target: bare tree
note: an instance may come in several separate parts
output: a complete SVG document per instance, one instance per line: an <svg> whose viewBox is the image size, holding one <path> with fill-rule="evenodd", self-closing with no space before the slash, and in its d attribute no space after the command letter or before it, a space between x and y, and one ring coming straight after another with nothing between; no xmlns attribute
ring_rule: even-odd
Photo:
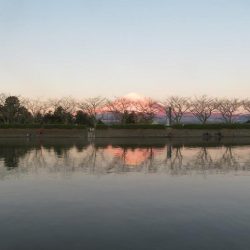
<svg viewBox="0 0 250 250"><path fill-rule="evenodd" d="M8 96L7 94L1 93L0 96L0 106L3 106L5 103L5 101Z"/></svg>
<svg viewBox="0 0 250 250"><path fill-rule="evenodd" d="M190 107L190 103L188 100L188 98L176 96L172 96L161 102L162 110L165 113L167 118L169 119L173 119L174 123L179 124L180 124L184 114L187 112ZM171 111L171 115L170 113Z"/></svg>
<svg viewBox="0 0 250 250"><path fill-rule="evenodd" d="M207 124L206 123L216 109L217 105L216 100L205 95L202 95L204 96L194 98L191 102L190 109L189 108L190 112L203 124Z"/></svg>
<svg viewBox="0 0 250 250"><path fill-rule="evenodd" d="M108 100L107 102L106 109L107 111L112 113L116 119L123 123L124 122L125 122L127 114L128 114L133 111L133 105L132 101L127 98L121 97L120 99L119 97L114 100Z"/></svg>
<svg viewBox="0 0 250 250"><path fill-rule="evenodd" d="M0 120L3 120L4 122L5 118L4 112L3 108L5 104L5 101L7 97L7 95L3 93L1 93L0 96Z"/></svg>
<svg viewBox="0 0 250 250"><path fill-rule="evenodd" d="M139 100L135 102L136 110L138 114L139 117L141 117L141 120L144 122L152 122L157 113L160 111L160 105L154 100L150 98L146 98L148 99L140 100Z"/></svg>
<svg viewBox="0 0 250 250"><path fill-rule="evenodd" d="M132 114L136 116L136 120L140 120L142 122L151 122L159 110L159 104L155 101L154 100L149 98L141 100L131 100L128 98L121 97L123 98L117 98L113 101L114 100L109 100L107 103L107 110L113 114L116 118L118 120L123 123L125 123L130 115L132 115Z"/></svg>
<svg viewBox="0 0 250 250"><path fill-rule="evenodd" d="M234 99L221 99L217 101L217 109L220 113L225 123L233 123L234 121L234 116L238 114L239 110L242 105L242 101L236 98L232 98Z"/></svg>
<svg viewBox="0 0 250 250"><path fill-rule="evenodd" d="M62 101L58 98L49 98L47 101L49 107L49 111L55 111L59 106L60 108L60 101Z"/></svg>
<svg viewBox="0 0 250 250"><path fill-rule="evenodd" d="M40 99L22 98L21 100L21 104L27 108L27 109L32 115L34 117L39 114L43 116L47 113L50 107L50 105L49 103L45 101Z"/></svg>
<svg viewBox="0 0 250 250"><path fill-rule="evenodd" d="M97 123L98 117L96 116L101 115L102 117L103 113L102 110L104 107L106 103L106 99L98 96L99 97L90 98L84 99L86 100L81 101L78 103L78 107L84 112L88 114L91 118L93 122L95 128Z"/></svg>
<svg viewBox="0 0 250 250"><path fill-rule="evenodd" d="M31 113L33 117L38 113L39 113L40 108L39 107L39 101L37 100L32 99L28 98L21 98L20 103L21 101L21 105L25 106L30 113Z"/></svg>
<svg viewBox="0 0 250 250"><path fill-rule="evenodd" d="M60 99L59 104L64 110L64 111L69 113L72 114L76 111L77 103L75 99L71 97L64 97Z"/></svg>
<svg viewBox="0 0 250 250"><path fill-rule="evenodd" d="M66 112L72 114L76 111L77 105L77 101L71 97L65 97L61 98L53 98L48 100L49 109L52 111L54 111L60 107L61 108Z"/></svg>
<svg viewBox="0 0 250 250"><path fill-rule="evenodd" d="M49 105L48 101L42 100L38 100L37 103L39 111L39 112L43 117L50 109L50 103Z"/></svg>
<svg viewBox="0 0 250 250"><path fill-rule="evenodd" d="M242 102L244 110L248 112L249 114L250 112L250 100L248 99L247 99Z"/></svg>

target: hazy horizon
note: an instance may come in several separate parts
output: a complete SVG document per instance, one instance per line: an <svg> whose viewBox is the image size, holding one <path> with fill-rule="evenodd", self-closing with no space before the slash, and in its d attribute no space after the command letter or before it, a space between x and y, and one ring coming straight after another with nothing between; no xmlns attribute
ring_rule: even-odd
<svg viewBox="0 0 250 250"><path fill-rule="evenodd" d="M158 99L171 95L190 96L206 94L210 96L247 98L250 92L250 73L249 69L250 61L250 2L245 0L216 0L204 1L192 0L188 1L180 0L174 1L166 0L146 1L138 0L134 1L130 0L82 1L77 0L69 1L62 1L0 0L0 92L36 98L40 96L44 98L70 96L77 98L98 96L99 95L107 97L122 96L132 92Z"/></svg>

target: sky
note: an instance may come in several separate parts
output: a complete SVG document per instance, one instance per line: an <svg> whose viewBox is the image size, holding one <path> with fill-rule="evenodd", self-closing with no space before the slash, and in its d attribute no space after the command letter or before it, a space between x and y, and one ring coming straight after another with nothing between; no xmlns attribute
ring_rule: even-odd
<svg viewBox="0 0 250 250"><path fill-rule="evenodd" d="M0 92L33 97L55 97L70 96L78 98L102 95L106 97L121 96L133 92L154 98L162 98L172 95L191 96L204 94L219 97L250 97L250 0L244 0L87 0L0 0Z"/></svg>

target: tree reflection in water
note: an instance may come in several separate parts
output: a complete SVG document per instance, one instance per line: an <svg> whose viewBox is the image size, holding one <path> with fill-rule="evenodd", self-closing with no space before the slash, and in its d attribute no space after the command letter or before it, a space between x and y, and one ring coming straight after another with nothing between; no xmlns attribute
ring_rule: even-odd
<svg viewBox="0 0 250 250"><path fill-rule="evenodd" d="M171 143L155 145L118 145L98 145L94 143L86 144L76 143L72 142L65 145L62 143L58 144L34 143L26 143L24 147L22 144L16 144L0 145L0 178L16 173L22 174L29 173L34 173L43 171L51 173L57 173L69 175L75 172L80 171L92 174L97 174L101 175L111 173L119 173L117 174L132 172L157 173L164 173L172 175L183 175L196 173L205 175L211 173L224 173L238 171L250 171L250 145L239 146L225 145L215 145L211 146L207 145L193 146Z"/></svg>
<svg viewBox="0 0 250 250"><path fill-rule="evenodd" d="M0 153L0 159L2 159L4 160L4 164L7 169L10 170L14 168L17 168L19 164L19 159L26 155L28 150L25 148L19 147L15 147L7 146L3 148L1 148Z"/></svg>

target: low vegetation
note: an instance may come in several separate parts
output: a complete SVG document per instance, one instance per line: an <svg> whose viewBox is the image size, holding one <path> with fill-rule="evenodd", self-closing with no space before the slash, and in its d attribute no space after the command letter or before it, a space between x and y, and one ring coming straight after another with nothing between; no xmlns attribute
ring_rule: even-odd
<svg viewBox="0 0 250 250"><path fill-rule="evenodd" d="M73 125L67 124L69 125L63 124L0 124L0 129L84 129L88 128L84 125Z"/></svg>
<svg viewBox="0 0 250 250"><path fill-rule="evenodd" d="M250 129L250 123L241 124L237 123L231 124L220 123L218 124L194 124L176 125L172 125L171 127L175 129L217 129L215 130L222 129Z"/></svg>
<svg viewBox="0 0 250 250"><path fill-rule="evenodd" d="M115 129L165 129L166 127L165 125L157 124L132 124L110 125L101 124L96 126L96 129L110 129L108 128Z"/></svg>

